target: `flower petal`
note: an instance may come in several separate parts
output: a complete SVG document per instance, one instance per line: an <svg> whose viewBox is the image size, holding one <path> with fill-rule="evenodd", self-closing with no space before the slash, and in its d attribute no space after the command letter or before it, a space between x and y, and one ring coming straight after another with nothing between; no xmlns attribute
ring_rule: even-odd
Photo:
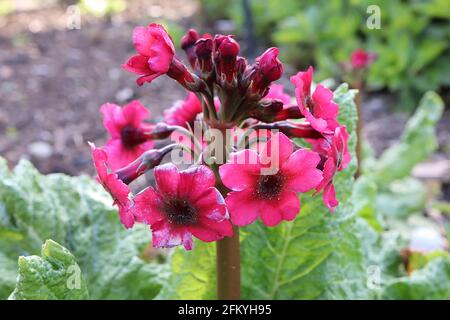
<svg viewBox="0 0 450 320"><path fill-rule="evenodd" d="M128 61L124 64L122 64L122 67L126 70L133 73L140 75L146 75L153 74L153 73L149 66L148 62L149 58L145 56L139 55L135 55L131 57L130 57Z"/></svg>
<svg viewBox="0 0 450 320"><path fill-rule="evenodd" d="M249 224L255 221L259 214L259 202L253 199L252 191L248 189L241 191L233 191L229 193L225 200L233 224L240 226L244 226Z"/></svg>
<svg viewBox="0 0 450 320"><path fill-rule="evenodd" d="M158 221L151 226L152 232L152 243L155 248L171 248L178 245L183 244L186 250L191 250L193 247L192 235L187 227L181 227L175 226L171 224L167 221Z"/></svg>
<svg viewBox="0 0 450 320"><path fill-rule="evenodd" d="M179 177L178 196L184 198L191 199L189 200L193 201L197 200L208 188L214 187L215 183L215 179L214 172L208 167L204 165L195 166L188 169L184 170L179 173Z"/></svg>
<svg viewBox="0 0 450 320"><path fill-rule="evenodd" d="M219 167L219 171L223 184L228 188L235 191L241 191L246 188L256 185L256 178L259 176L261 167L258 154L252 150L247 149L230 154L230 162Z"/></svg>
<svg viewBox="0 0 450 320"><path fill-rule="evenodd" d="M156 185L158 192L165 196L170 196L174 197L178 195L178 189L180 181L180 175L176 166L171 163L167 163L156 167L154 171L154 174Z"/></svg>
<svg viewBox="0 0 450 320"><path fill-rule="evenodd" d="M119 106L111 103L107 103L101 106L100 111L103 116L103 124L107 131L108 131L112 138L120 138L122 128L126 125L126 120L122 112L122 108Z"/></svg>
<svg viewBox="0 0 450 320"><path fill-rule="evenodd" d="M128 125L130 125L136 128L139 128L144 120L149 117L150 114L148 110L143 106L141 102L137 100L133 100L128 104L124 106L122 110L123 114L123 116L126 120Z"/></svg>
<svg viewBox="0 0 450 320"><path fill-rule="evenodd" d="M292 154L282 168L284 174L288 179L286 186L288 189L298 192L306 192L318 186L322 179L322 172L316 168L320 161L320 157L317 153L304 149L300 149Z"/></svg>
<svg viewBox="0 0 450 320"><path fill-rule="evenodd" d="M291 140L287 136L282 133L277 133L272 135L270 140L265 144L262 145L262 149L260 153L260 160L263 165L268 165L276 171L272 173L275 174L281 166L289 157L292 153L293 147Z"/></svg>

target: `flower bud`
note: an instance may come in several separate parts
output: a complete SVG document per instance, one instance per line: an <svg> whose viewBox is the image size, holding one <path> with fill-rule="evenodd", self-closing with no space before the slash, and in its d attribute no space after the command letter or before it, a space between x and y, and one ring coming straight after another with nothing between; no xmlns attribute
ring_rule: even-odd
<svg viewBox="0 0 450 320"><path fill-rule="evenodd" d="M253 93L258 93L263 96L267 93L267 89L271 82L278 80L282 76L283 72L283 66L278 57L279 52L278 48L272 47L267 50L260 56L256 58L256 62L254 66L254 73L251 80L253 81L251 88Z"/></svg>
<svg viewBox="0 0 450 320"><path fill-rule="evenodd" d="M199 77L189 71L185 65L181 61L174 57L168 70L167 75L172 78L178 82L184 87L190 91L196 92L201 91L205 89L206 85Z"/></svg>
<svg viewBox="0 0 450 320"><path fill-rule="evenodd" d="M196 42L195 47L195 52L197 59L198 66L202 73L209 74L213 71L213 63L212 59L213 45L213 40L210 38L201 38Z"/></svg>
<svg viewBox="0 0 450 320"><path fill-rule="evenodd" d="M176 146L172 144L160 149L155 149L149 150L145 152L137 159L125 167L118 170L116 172L118 179L119 179L126 184L129 184L147 171L152 169L156 166L160 164L166 154L170 153Z"/></svg>
<svg viewBox="0 0 450 320"><path fill-rule="evenodd" d="M189 61L192 68L195 68L196 57L195 50L195 44L198 39L199 39L199 35L197 31L194 29L189 29L187 33L181 38L181 48L185 51Z"/></svg>
<svg viewBox="0 0 450 320"><path fill-rule="evenodd" d="M214 61L216 65L216 70L219 83L225 83L231 84L233 80L237 80L237 55L239 54L240 48L239 44L234 40L232 36L219 36L214 39L214 44L216 49L215 54Z"/></svg>

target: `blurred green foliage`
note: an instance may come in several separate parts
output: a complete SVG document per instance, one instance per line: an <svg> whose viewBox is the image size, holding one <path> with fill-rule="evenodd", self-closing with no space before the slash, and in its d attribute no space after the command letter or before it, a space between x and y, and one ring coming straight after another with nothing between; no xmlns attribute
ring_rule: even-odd
<svg viewBox="0 0 450 320"><path fill-rule="evenodd" d="M404 105L412 106L426 90L437 90L441 87L450 85L450 52L449 47L450 41L450 2L446 0L419 1L415 0L381 0L376 1L360 0L327 0L311 1L285 0L281 2L276 0L249 0L252 9L256 36L267 45L276 45L282 48L281 52L283 61L290 63L301 69L312 63L317 67L317 75L319 80L339 73L339 63L349 59L350 53L355 49L360 47L378 53L379 57L370 70L367 81L370 87L376 89L385 88L400 93ZM242 8L242 0L202 0L208 19L229 18L236 22L239 33L243 29L245 18ZM381 22L380 29L368 29L366 22L373 12L367 13L367 8L371 5L377 5L380 9Z"/></svg>

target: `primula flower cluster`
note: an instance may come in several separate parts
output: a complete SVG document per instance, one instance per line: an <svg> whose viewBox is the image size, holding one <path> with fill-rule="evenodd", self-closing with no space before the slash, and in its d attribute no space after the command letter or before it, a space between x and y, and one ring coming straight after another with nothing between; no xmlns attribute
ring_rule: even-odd
<svg viewBox="0 0 450 320"><path fill-rule="evenodd" d="M91 144L93 158L99 181L110 194L119 210L120 220L127 229L138 223L147 224L151 227L153 246L166 248L182 245L188 250L193 249L193 236L207 243L233 236L233 226L245 226L259 219L267 226L272 227L284 221L291 221L301 214L300 194L310 192L314 195L321 192L324 203L332 212L338 203L333 182L337 172L345 169L350 160L347 144L349 137L345 127L340 125L337 119L339 107L333 100L333 92L320 84L312 88L313 67L290 77L295 91L295 98L291 98L280 84L273 84L283 76L283 65L278 58L279 49L269 48L251 63L240 55L240 46L232 35L201 35L191 28L181 40L181 48L185 51L190 67L186 66L176 55L174 43L162 25L151 24L147 27L136 27L133 33L133 40L137 53L123 65L124 69L138 75L137 84L141 86L165 75L176 81L188 91L185 100L177 102L164 112L164 120L153 124L149 119L150 113L140 102L134 101L123 107L107 103L100 108L104 125L110 136L105 146L99 148ZM155 184L147 183L141 191L133 192L129 185L148 171L153 171ZM300 146L297 139L304 139L312 147L308 148ZM200 128L201 138L197 136L196 128ZM181 142L173 136L184 137ZM179 157L180 152L190 155Z"/></svg>

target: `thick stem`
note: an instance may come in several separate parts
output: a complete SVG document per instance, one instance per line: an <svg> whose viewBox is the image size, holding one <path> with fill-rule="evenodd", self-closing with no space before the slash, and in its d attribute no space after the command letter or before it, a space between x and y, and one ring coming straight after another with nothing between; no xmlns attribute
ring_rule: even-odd
<svg viewBox="0 0 450 320"><path fill-rule="evenodd" d="M237 226L233 226L233 233L232 237L225 237L224 239L217 241L216 248L217 292L217 298L220 300L235 300L240 299L240 248L239 229ZM220 175L218 173L218 168L222 163L216 163L217 167L215 168L216 178L216 186L223 196L225 198L229 190L224 186L220 179ZM226 129L220 128L223 138L222 145L217 147L222 148L223 156L224 163L228 157L228 151L225 130Z"/></svg>
<svg viewBox="0 0 450 320"><path fill-rule="evenodd" d="M217 242L216 250L217 266L217 298L220 300L235 300L240 299L240 253L239 230L238 226L233 226L233 236L230 238L227 237Z"/></svg>

